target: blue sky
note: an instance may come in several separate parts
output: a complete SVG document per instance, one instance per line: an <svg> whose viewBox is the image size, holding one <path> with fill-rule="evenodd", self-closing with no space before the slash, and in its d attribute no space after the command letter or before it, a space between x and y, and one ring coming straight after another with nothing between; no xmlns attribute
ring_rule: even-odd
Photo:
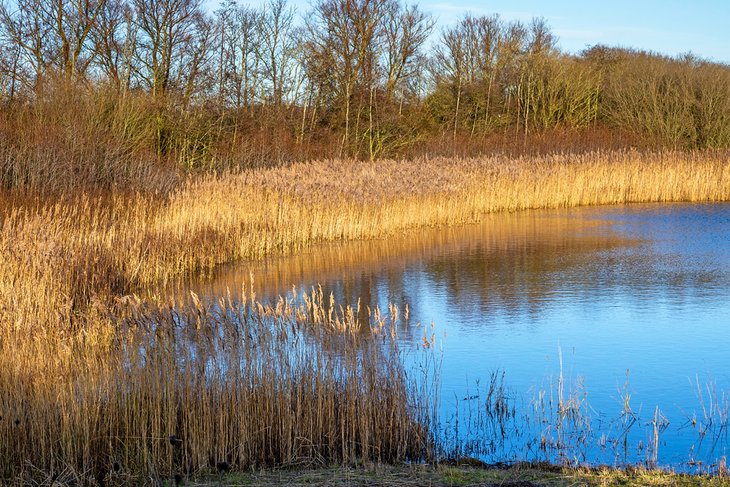
<svg viewBox="0 0 730 487"><path fill-rule="evenodd" d="M689 52L721 62L730 63L730 0L699 0L695 1L663 0L617 0L597 2L573 0L493 0L489 1L463 0L452 2L441 0L415 1L425 11L431 13L437 20L437 30L455 22L467 11L475 15L498 13L505 19L529 21L533 17L545 17L558 38L560 46L570 52L578 52L587 46L599 43L651 50L671 55ZM289 0L301 14L309 9L309 0ZM266 0L255 0L248 2L242 0L242 4L259 5ZM219 2L215 0L207 0L207 4L214 8Z"/></svg>
<svg viewBox="0 0 730 487"><path fill-rule="evenodd" d="M560 45L566 50L573 52L580 51L588 45L599 43L646 49L674 55L690 51L697 55L724 62L730 62L730 0L703 0L693 1L663 0L618 0L598 2L571 0L540 1L536 0L517 1L501 0L488 1L466 0L458 2L449 2L441 0L427 0L419 3L423 9L439 18L439 23L447 25L460 17L465 10L477 15L497 12L504 18L528 21L535 16L545 17L560 41Z"/></svg>

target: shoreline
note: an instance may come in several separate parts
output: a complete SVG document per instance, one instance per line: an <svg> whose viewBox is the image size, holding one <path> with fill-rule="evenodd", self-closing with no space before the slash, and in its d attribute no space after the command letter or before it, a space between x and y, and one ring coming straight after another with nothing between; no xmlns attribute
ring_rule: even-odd
<svg viewBox="0 0 730 487"><path fill-rule="evenodd" d="M623 485L628 486L668 485L677 486L730 486L730 479L725 471L716 475L698 474L684 474L661 470L651 470L639 467L616 468L607 466L570 468L544 464L523 463L514 465L423 465L373 465L350 467L313 467L272 469L246 473L220 475L216 474L203 475L182 481L180 485L201 486L214 486L255 485L263 487L320 485L324 486L361 487L369 486L408 487L424 486L439 487L550 487Z"/></svg>

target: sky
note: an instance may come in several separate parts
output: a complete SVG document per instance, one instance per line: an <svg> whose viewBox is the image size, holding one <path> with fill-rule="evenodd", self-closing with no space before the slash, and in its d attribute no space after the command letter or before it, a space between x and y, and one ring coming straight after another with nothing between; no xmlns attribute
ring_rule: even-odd
<svg viewBox="0 0 730 487"><path fill-rule="evenodd" d="M529 21L532 17L544 17L556 35L562 48L570 52L578 52L588 46L598 43L651 50L665 54L674 55L691 52L699 56L730 64L730 0L662 0L615 0L598 2L587 0L522 0L496 0L490 1L464 0L457 2L448 2L441 0L426 0L419 3L422 9L430 12L439 19L439 24L447 25L456 21L466 10L475 15L498 13L505 19Z"/></svg>
<svg viewBox="0 0 730 487"><path fill-rule="evenodd" d="M436 32L456 22L468 11L476 16L498 13L504 20L520 20L528 22L534 17L544 17L559 39L559 44L565 51L576 53L589 46L600 43L612 46L632 47L672 55L682 54L690 52L700 57L730 64L730 0L613 0L596 2L589 0L463 0L451 2L443 0L410 0L406 3L417 3L423 11L430 13L436 20ZM309 10L310 0L289 0L301 15ZM261 5L265 0L239 0L240 4ZM214 9L219 2L215 0L207 0L207 4Z"/></svg>

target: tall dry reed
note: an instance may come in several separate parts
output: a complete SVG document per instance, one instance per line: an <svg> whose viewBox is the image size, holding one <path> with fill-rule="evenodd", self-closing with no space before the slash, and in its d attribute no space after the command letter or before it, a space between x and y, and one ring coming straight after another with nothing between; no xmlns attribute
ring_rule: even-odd
<svg viewBox="0 0 730 487"><path fill-rule="evenodd" d="M55 356L37 357L23 348L0 355L1 422L0 465L0 478L19 483L73 477L84 483L122 483L170 479L176 474L186 476L225 465L239 469L268 465L350 463L365 461L391 462L426 459L432 450L429 428L433 415L415 380L406 374L397 341L398 313L373 311L370 323L359 323L357 310L339 308L315 289L299 306L284 300L265 306L244 293L234 305L229 294L214 305L203 305L194 295L184 303L146 303L129 296L107 310L108 326L98 326Z"/></svg>
<svg viewBox="0 0 730 487"><path fill-rule="evenodd" d="M730 155L722 152L649 154L620 152L534 158L426 159L415 161L320 161L191 180L169 195L109 191L102 194L65 194L44 198L0 192L0 439L4 479L41 472L105 475L110 461L138 472L160 475L172 472L182 459L195 469L222 457L238 465L312 457L327 461L348 461L357 456L386 459L413 456L422 445L417 417L407 407L414 396L401 386L401 368L377 355L349 354L345 369L326 369L327 361L307 365L307 355L281 355L286 348L274 348L255 369L265 375L230 376L249 362L242 361L248 346L263 347L241 335L237 311L225 304L213 313L191 304L181 308L142 302L135 313L113 304L120 296L182 276L208 272L220 263L295 252L322 241L382 238L416 228L476 222L489 212L635 202L722 201L730 199ZM307 321L292 310L262 310L255 308L260 330ZM329 338L315 351L325 357L345 346ZM183 449L172 449L164 439L185 432ZM259 379L272 388L261 398L253 386ZM246 435L253 435L255 447L238 445ZM242 426L240 404L253 423ZM310 410L315 399L328 402L316 411ZM297 353L316 353L305 347ZM273 335L265 343L277 343Z"/></svg>
<svg viewBox="0 0 730 487"><path fill-rule="evenodd" d="M455 159L426 159L414 162L384 161L373 163L354 161L321 161L192 181L173 195L132 233L122 226L114 237L123 239L118 248L130 279L143 284L165 280L192 270L207 270L223 262L296 252L314 243L325 241L380 238L420 227L463 224L478 221L485 213L533 208L549 208L638 202L719 201L730 199L730 158L727 153L682 153L648 154L621 152L519 159L493 158L463 160Z"/></svg>

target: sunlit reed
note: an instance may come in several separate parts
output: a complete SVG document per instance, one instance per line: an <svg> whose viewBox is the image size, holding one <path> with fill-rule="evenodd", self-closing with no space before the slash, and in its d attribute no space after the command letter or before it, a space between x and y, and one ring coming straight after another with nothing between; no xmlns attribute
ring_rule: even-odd
<svg viewBox="0 0 730 487"><path fill-rule="evenodd" d="M0 193L0 441L3 479L40 473L102 477L119 464L118 476L130 471L159 475L210 467L224 460L233 466L272 463L351 461L356 458L399 459L424 455L428 409L412 410L413 400L423 397L423 389L410 389L400 362L383 357L381 347L361 349L364 337L346 332L359 313L339 312L345 330L334 329L324 339L318 312L300 315L294 308L249 308L260 335L247 339L242 312L225 301L214 311L197 302L171 307L164 298L137 303L123 296L184 276L204 275L224 262L295 253L320 242L383 238L421 228L477 222L490 212L636 202L723 201L730 199L730 157L724 152L642 154L633 151L529 158L433 159L367 162L345 160L321 161L193 179L163 194L108 191L102 194L71 194L42 198L16 193ZM301 355L283 354L297 337L315 338L316 347L295 348ZM331 354L341 351L344 368L335 370ZM281 347L273 330L287 331ZM254 346L268 351L252 360ZM180 446L169 443L172 435L182 440ZM303 335L297 327L305 323L309 331Z"/></svg>

